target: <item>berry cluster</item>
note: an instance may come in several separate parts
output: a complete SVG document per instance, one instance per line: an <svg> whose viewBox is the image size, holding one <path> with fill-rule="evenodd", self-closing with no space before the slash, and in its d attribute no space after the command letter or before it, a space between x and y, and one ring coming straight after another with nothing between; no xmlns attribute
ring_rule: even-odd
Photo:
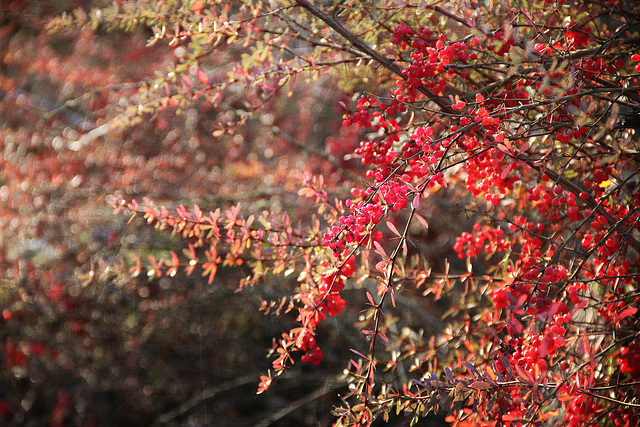
<svg viewBox="0 0 640 427"><path fill-rule="evenodd" d="M458 60L464 62L477 60L476 52L470 52L470 48L479 45L479 40L475 38L467 42L460 41L448 42L446 36L440 33L437 38L433 38L433 32L420 26L417 32L408 31L404 26L394 34L394 44L401 44L401 51L411 47L410 64L401 71L406 78L405 82L399 79L398 86L407 88L410 97L415 97L415 89L422 86L437 94L444 92L447 81L459 75L463 78L468 78L468 73L463 69L456 68L454 65Z"/></svg>
<svg viewBox="0 0 640 427"><path fill-rule="evenodd" d="M584 394L577 393L577 396L567 402L566 408L565 421L568 426L575 426L596 427L599 425L596 421L597 416L603 411L603 407L596 399Z"/></svg>
<svg viewBox="0 0 640 427"><path fill-rule="evenodd" d="M487 254L493 254L497 252L506 253L511 247L511 243L509 239L504 238L504 231L499 228L482 227L480 224L475 224L472 233L467 232L463 232L461 236L456 238L456 242L453 248L458 253L458 257L462 259L466 257L469 258L474 258L483 251Z"/></svg>
<svg viewBox="0 0 640 427"><path fill-rule="evenodd" d="M636 72L640 72L640 54L636 54L638 53L635 54L631 56L631 60L634 62L635 62L639 63L635 65L635 70Z"/></svg>
<svg viewBox="0 0 640 427"><path fill-rule="evenodd" d="M339 218L339 224L332 227L329 232L325 233L324 238L323 245L332 249L337 255L345 252L347 248L346 244L355 243L360 243L364 236L370 233L374 226L379 224L384 212L383 207L378 203L368 203L361 201L354 204L349 199L346 203L353 213Z"/></svg>
<svg viewBox="0 0 640 427"><path fill-rule="evenodd" d="M284 334L283 346L285 350L289 346L291 351L297 350L305 352L301 359L303 363L310 363L316 366L323 360L324 356L321 349L317 344L315 338L315 331L319 323L325 320L327 315L334 316L341 313L343 308L346 304L345 300L341 298L340 293L345 288L345 280L353 275L356 271L355 258L351 257L342 264L342 268L338 272L330 268L327 263L323 262L322 266L327 272L321 276L319 285L315 288L310 288L300 293L298 298L304 305L300 308L297 320L303 327L291 330L289 335Z"/></svg>
<svg viewBox="0 0 640 427"><path fill-rule="evenodd" d="M581 26L579 27L576 21L571 21L569 28L566 32L566 36L570 42L570 46L575 49L589 45L589 40L592 35L592 29L588 26Z"/></svg>
<svg viewBox="0 0 640 427"><path fill-rule="evenodd" d="M624 373L628 373L634 376L640 375L640 341L636 340L627 346L622 346L620 353L620 372Z"/></svg>

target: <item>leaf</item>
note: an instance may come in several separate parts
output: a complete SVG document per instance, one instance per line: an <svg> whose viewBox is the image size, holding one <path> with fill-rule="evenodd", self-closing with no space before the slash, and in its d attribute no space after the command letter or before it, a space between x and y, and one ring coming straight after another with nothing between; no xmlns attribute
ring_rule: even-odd
<svg viewBox="0 0 640 427"><path fill-rule="evenodd" d="M584 308L589 302L587 299L583 299L580 303L573 307L574 314L576 312L578 312Z"/></svg>
<svg viewBox="0 0 640 427"><path fill-rule="evenodd" d="M371 294L367 290L366 295L367 297L372 306L376 306L376 304Z"/></svg>
<svg viewBox="0 0 640 427"><path fill-rule="evenodd" d="M428 388L426 384L416 379L411 380L416 384L424 388Z"/></svg>
<svg viewBox="0 0 640 427"><path fill-rule="evenodd" d="M391 231L391 232L395 234L396 236L401 237L401 235L400 233L395 226L391 221L387 221L386 224Z"/></svg>
<svg viewBox="0 0 640 427"><path fill-rule="evenodd" d="M445 369L444 370L447 377L450 381L452 383L454 382L454 378L451 369L449 367L445 367Z"/></svg>
<svg viewBox="0 0 640 427"><path fill-rule="evenodd" d="M513 421L520 420L522 417L522 415L509 414L505 414L503 415L502 416L502 420L507 421Z"/></svg>
<svg viewBox="0 0 640 427"><path fill-rule="evenodd" d="M367 357L361 353L354 349L350 349L350 351L360 356L364 359L367 359Z"/></svg>
<svg viewBox="0 0 640 427"><path fill-rule="evenodd" d="M382 256L386 259L389 259L384 249L380 244L380 243L374 240L373 243L375 247L376 252Z"/></svg>
<svg viewBox="0 0 640 427"><path fill-rule="evenodd" d="M217 272L217 264L211 263L210 263L208 267L208 268L203 271L202 276L204 277L208 275L209 276L208 280L208 284L211 284L213 281Z"/></svg>
<svg viewBox="0 0 640 427"><path fill-rule="evenodd" d="M497 144L496 146L500 151L504 153L510 157L515 157L515 154L509 140L504 140L504 142L502 143Z"/></svg>
<svg viewBox="0 0 640 427"><path fill-rule="evenodd" d="M222 92L219 91L211 98L209 102L214 105L219 101L222 96Z"/></svg>
<svg viewBox="0 0 640 427"><path fill-rule="evenodd" d="M389 344L389 341L385 334L384 334L380 332L379 331L378 336L380 336L386 344Z"/></svg>
<svg viewBox="0 0 640 427"><path fill-rule="evenodd" d="M473 389L478 390L484 390L492 388L492 387L489 383L482 381L475 381L469 386Z"/></svg>
<svg viewBox="0 0 640 427"><path fill-rule="evenodd" d="M198 68L197 71L197 73L198 77L202 83L208 86L209 84L210 86L210 82L204 71Z"/></svg>
<svg viewBox="0 0 640 427"><path fill-rule="evenodd" d="M468 362L464 362L465 365L471 374L475 374L477 377L481 377L481 375L479 371L470 363Z"/></svg>
<svg viewBox="0 0 640 427"><path fill-rule="evenodd" d="M518 153L518 155L520 155L527 151L530 146L530 144L529 142L525 142L519 150Z"/></svg>
<svg viewBox="0 0 640 427"><path fill-rule="evenodd" d="M515 377L511 366L509 361L505 356L501 354L499 358L503 366L511 375Z"/></svg>
<svg viewBox="0 0 640 427"><path fill-rule="evenodd" d="M190 82L187 76L183 75L182 78L183 81L189 92L193 91L192 90L192 87Z"/></svg>
<svg viewBox="0 0 640 427"><path fill-rule="evenodd" d="M503 171L500 176L500 177L503 181L508 175L510 173L514 166L514 162L510 163L509 164Z"/></svg>
<svg viewBox="0 0 640 427"><path fill-rule="evenodd" d="M383 260L376 263L376 268L378 271L385 272L390 262L389 260Z"/></svg>
<svg viewBox="0 0 640 427"><path fill-rule="evenodd" d="M579 354L583 355L587 355L591 354L591 350L589 342L587 335L582 335L582 336L579 342L578 349Z"/></svg>
<svg viewBox="0 0 640 427"><path fill-rule="evenodd" d="M436 401L436 393L433 393L431 397L425 406L423 412L423 416L425 416L434 408Z"/></svg>
<svg viewBox="0 0 640 427"><path fill-rule="evenodd" d="M485 408L486 413L490 413L490 412L494 405L496 401L498 394L499 393L493 393L488 403L487 402L486 410Z"/></svg>
<svg viewBox="0 0 640 427"><path fill-rule="evenodd" d="M487 326L487 327L489 331L495 339L496 341L501 343L502 341L498 336L493 330L490 326Z"/></svg>
<svg viewBox="0 0 640 427"><path fill-rule="evenodd" d="M419 208L420 200L421 198L419 194L415 196L412 202L412 206L414 209L418 209Z"/></svg>
<svg viewBox="0 0 640 427"><path fill-rule="evenodd" d="M546 420L556 416L559 415L560 411L558 410L552 410L541 414L542 420Z"/></svg>
<svg viewBox="0 0 640 427"><path fill-rule="evenodd" d="M531 374L531 373L526 370L519 365L515 364L515 368L518 374L518 379L519 379L526 384L531 386L534 384L535 380Z"/></svg>
<svg viewBox="0 0 640 427"><path fill-rule="evenodd" d="M415 216L425 229L429 229L427 221L420 215L416 213L414 216Z"/></svg>
<svg viewBox="0 0 640 427"><path fill-rule="evenodd" d="M396 406L396 415L399 415L407 404L409 403L407 402L403 402L400 400L398 400Z"/></svg>
<svg viewBox="0 0 640 427"><path fill-rule="evenodd" d="M617 315L613 318L615 324L626 318L636 313L639 310L635 307L628 307L622 311Z"/></svg>

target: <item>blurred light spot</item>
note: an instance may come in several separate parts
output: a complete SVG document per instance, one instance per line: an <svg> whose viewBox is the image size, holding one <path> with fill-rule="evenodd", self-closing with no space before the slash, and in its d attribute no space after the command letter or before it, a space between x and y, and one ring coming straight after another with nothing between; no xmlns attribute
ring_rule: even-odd
<svg viewBox="0 0 640 427"><path fill-rule="evenodd" d="M175 49L174 53L177 58L181 58L185 56L187 52L187 50L182 46L180 46Z"/></svg>
<svg viewBox="0 0 640 427"><path fill-rule="evenodd" d="M60 136L57 136L53 139L52 143L53 150L60 151L64 148L65 145L63 140Z"/></svg>
<svg viewBox="0 0 640 427"><path fill-rule="evenodd" d="M80 175L76 175L70 182L71 187L73 188L77 188L82 182L82 178Z"/></svg>
<svg viewBox="0 0 640 427"><path fill-rule="evenodd" d="M271 126L274 122L274 115L270 113L268 113L263 115L262 114L261 119L262 123L267 126Z"/></svg>

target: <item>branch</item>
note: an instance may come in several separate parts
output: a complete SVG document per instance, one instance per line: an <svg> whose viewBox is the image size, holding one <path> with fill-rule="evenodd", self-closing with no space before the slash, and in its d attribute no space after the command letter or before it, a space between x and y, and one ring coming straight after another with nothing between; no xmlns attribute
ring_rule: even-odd
<svg viewBox="0 0 640 427"><path fill-rule="evenodd" d="M609 224L613 226L618 227L622 230L624 237L630 245L632 247L640 254L640 242L631 235L630 231L625 228L620 221L618 221L610 214L605 209L601 204L596 202L591 196L584 201L587 206L594 210L599 214L604 216ZM576 185L561 175L545 166L536 166L534 162L530 159L519 156L515 156L514 158L522 161L534 169L546 174L563 188L579 197L582 190Z"/></svg>
<svg viewBox="0 0 640 427"><path fill-rule="evenodd" d="M286 416L305 405L318 399L325 395L338 389L345 386L342 384L338 384L322 386L311 393L293 402L279 410L273 413L269 416L261 421L253 425L253 427L268 427L273 425Z"/></svg>
<svg viewBox="0 0 640 427"><path fill-rule="evenodd" d="M344 27L340 22L336 20L305 0L295 0L298 5L307 10L312 14L324 22L337 32L348 41L353 44L356 49L366 54L380 64L405 80L408 78L402 72L402 68L392 61L375 50ZM450 114L454 113L445 97L439 97L433 94L433 92L421 84L417 89L440 107L443 112Z"/></svg>
<svg viewBox="0 0 640 427"><path fill-rule="evenodd" d="M597 399L608 400L606 401L612 402L618 405L624 406L628 406L636 408L640 408L640 404L636 404L622 401L609 397L593 393L585 390L577 389L577 393L588 395Z"/></svg>
<svg viewBox="0 0 640 427"><path fill-rule="evenodd" d="M168 423L177 417L185 414L199 404L220 394L220 393L227 392L233 389L256 381L256 377L253 375L248 375L239 377L232 381L229 381L215 387L211 387L203 390L197 395L192 397L177 408L159 416L155 425Z"/></svg>

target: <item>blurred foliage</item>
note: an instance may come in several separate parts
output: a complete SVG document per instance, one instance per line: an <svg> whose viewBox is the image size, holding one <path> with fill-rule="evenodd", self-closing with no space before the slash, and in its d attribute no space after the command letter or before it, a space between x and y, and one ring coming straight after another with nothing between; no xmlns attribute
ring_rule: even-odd
<svg viewBox="0 0 640 427"><path fill-rule="evenodd" d="M234 292L247 269L221 269L213 287L197 276L153 279L130 274L130 254L165 256L181 242L160 232L141 227L142 219L125 224L106 203L106 195L121 192L132 198L145 196L177 206L188 201L214 208L240 202L254 210L269 209L276 212L294 207L297 217L307 218L314 209L298 202L296 173L322 173L338 193L346 194L345 167L358 168L356 161L335 159L349 152L334 135L341 133L338 100L350 100L331 79L298 80L293 86L303 89L284 99L268 100L259 115L248 117L245 92L225 99L221 108L212 108L210 102L180 103L156 110L167 94L157 96L145 89L164 85L165 76L157 71L188 66L185 47L160 43L147 48L153 20L108 27L104 16L85 29L98 7L112 7L105 1L42 1L12 0L0 5L0 145L2 149L0 180L0 222L2 229L0 259L0 343L0 424L17 426L168 425L330 425L338 392L346 386L341 377L349 347L359 345L358 333L333 323L318 340L333 343L320 370L304 368L286 377L269 394L255 395L259 374L269 368L265 354L273 338L293 324L293 316L266 317L258 311L261 298L280 298L282 284ZM245 126L223 136L211 137L223 114L226 121L247 117ZM231 45L212 58L214 69L250 52ZM77 29L50 33L45 27L66 13ZM164 19L181 21L173 12L180 3L166 2ZM122 6L117 16L127 16L127 8L148 7L134 2ZM149 110L136 110L136 106L147 103ZM333 144L333 155L324 143Z"/></svg>

